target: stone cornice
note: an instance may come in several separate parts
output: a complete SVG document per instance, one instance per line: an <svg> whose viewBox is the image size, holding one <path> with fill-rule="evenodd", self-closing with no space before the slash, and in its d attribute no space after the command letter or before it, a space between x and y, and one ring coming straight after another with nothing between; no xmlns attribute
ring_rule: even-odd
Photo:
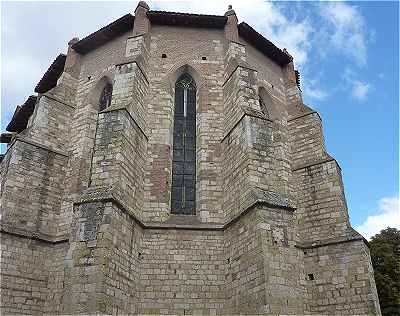
<svg viewBox="0 0 400 316"><path fill-rule="evenodd" d="M62 104L67 106L73 109L74 109L77 107L72 104L64 101L53 95L49 93L44 93L40 95L43 96L47 98Z"/></svg>
<svg viewBox="0 0 400 316"><path fill-rule="evenodd" d="M140 65L137 61L136 58L132 58L134 59L127 60L123 62L116 64L115 63L115 67L121 67L121 66L133 63L135 63L139 70L143 76L147 84L149 84L149 82L147 76ZM143 35L138 35L141 36Z"/></svg>
<svg viewBox="0 0 400 316"><path fill-rule="evenodd" d="M273 209L282 209L291 212L295 211L295 207L275 204L263 199L258 198L240 212L228 220L224 223L205 223L194 220L190 218L190 223L185 223L182 220L161 222L145 222L140 219L131 208L123 203L113 191L104 191L102 192L95 192L82 196L79 200L74 203L74 205L78 205L95 202L101 202L105 203L110 202L115 204L121 209L135 222L143 229L152 229L169 230L173 229L180 230L191 230L214 231L221 231L225 230L240 219L242 217L251 211L257 206L263 205ZM187 215L181 215L180 218L182 218Z"/></svg>
<svg viewBox="0 0 400 316"><path fill-rule="evenodd" d="M224 82L223 81L222 87L224 87L226 83L230 80L232 76L236 71L239 68L241 68L256 72L258 71L254 69L249 67L249 66L241 64L238 64L232 71Z"/></svg>
<svg viewBox="0 0 400 316"><path fill-rule="evenodd" d="M303 164L299 164L293 167L292 170L293 172L296 171L310 167L325 163L333 161L336 163L336 160L333 158L329 156L327 157L319 160L311 161L313 162L308 162Z"/></svg>
<svg viewBox="0 0 400 316"><path fill-rule="evenodd" d="M8 147L6 153L5 153L6 155L13 145L18 141L37 147L43 149L61 156L68 157L68 154L60 150L52 148L46 145L41 144L28 138L23 137L16 135L13 140Z"/></svg>
<svg viewBox="0 0 400 316"><path fill-rule="evenodd" d="M15 232L16 228L9 229L6 225L2 224L0 226L0 233L4 234L25 239L34 240L48 244L55 245L53 244L58 244L62 243L69 242L69 238L52 238L48 235L46 235L39 233L34 233L22 230Z"/></svg>
<svg viewBox="0 0 400 316"><path fill-rule="evenodd" d="M225 134L220 141L220 143L224 142L224 141L238 125L246 116L258 118L272 123L273 121L265 116L266 115L261 115L261 113L257 113L254 111L250 111L247 109L243 109L243 113L239 119L237 121Z"/></svg>
<svg viewBox="0 0 400 316"><path fill-rule="evenodd" d="M308 249L312 249L329 246L338 245L345 243L358 241L362 241L368 246L369 246L368 242L365 239L365 238L360 235L359 236L355 236L347 238L343 238L338 240L333 240L327 241L311 242L303 244L296 244L295 247L304 250Z"/></svg>
<svg viewBox="0 0 400 316"><path fill-rule="evenodd" d="M308 116L308 115L317 114L320 120L321 121L322 121L320 116L318 112L316 111L310 111L310 112L299 114L295 116L288 119L287 122L289 123L298 119Z"/></svg>
<svg viewBox="0 0 400 316"><path fill-rule="evenodd" d="M125 106L118 107L114 107L112 106L98 113L100 114L102 113L106 113L116 111L125 111L133 122L138 128L146 139L148 142L148 137L144 131L144 130L138 123Z"/></svg>

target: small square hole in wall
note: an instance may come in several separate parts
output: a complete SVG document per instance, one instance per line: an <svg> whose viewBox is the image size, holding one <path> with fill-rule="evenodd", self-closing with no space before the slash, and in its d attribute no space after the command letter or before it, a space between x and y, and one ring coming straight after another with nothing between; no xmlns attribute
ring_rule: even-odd
<svg viewBox="0 0 400 316"><path fill-rule="evenodd" d="M161 57L162 58L167 58L167 56L164 52Z"/></svg>
<svg viewBox="0 0 400 316"><path fill-rule="evenodd" d="M311 273L312 274L308 274L308 280L314 280L315 279L313 274Z"/></svg>
<svg viewBox="0 0 400 316"><path fill-rule="evenodd" d="M203 56L202 59L203 60L207 60L207 57Z"/></svg>

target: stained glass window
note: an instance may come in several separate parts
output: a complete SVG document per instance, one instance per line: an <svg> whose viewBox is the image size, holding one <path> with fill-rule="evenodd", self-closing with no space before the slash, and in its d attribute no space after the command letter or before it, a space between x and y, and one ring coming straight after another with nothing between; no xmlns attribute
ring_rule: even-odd
<svg viewBox="0 0 400 316"><path fill-rule="evenodd" d="M177 80L175 88L175 103L174 120L173 143L172 181L171 198L171 212L175 214L195 215L196 169L196 86L192 77L188 74L184 74Z"/></svg>
<svg viewBox="0 0 400 316"><path fill-rule="evenodd" d="M108 83L104 88L101 94L99 102L99 110L102 111L104 110L111 105L112 94L113 88L112 84Z"/></svg>

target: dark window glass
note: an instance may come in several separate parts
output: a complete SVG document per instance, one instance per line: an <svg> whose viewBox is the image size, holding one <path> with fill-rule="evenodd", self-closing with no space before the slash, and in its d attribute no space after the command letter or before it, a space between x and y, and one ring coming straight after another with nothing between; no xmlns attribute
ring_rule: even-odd
<svg viewBox="0 0 400 316"><path fill-rule="evenodd" d="M104 110L111 105L111 103L113 87L109 82L104 88L101 94L99 102L99 110L102 111Z"/></svg>
<svg viewBox="0 0 400 316"><path fill-rule="evenodd" d="M263 97L259 96L259 101L260 107L262 111L268 119L270 117L268 109L268 104L267 106L265 99L264 101Z"/></svg>
<svg viewBox="0 0 400 316"><path fill-rule="evenodd" d="M195 208L195 194L196 162L195 158L196 144L196 88L194 80L188 74L184 74L177 80L175 88L175 102L174 121L173 144L172 182L171 197L171 213L178 214L193 215L196 213Z"/></svg>

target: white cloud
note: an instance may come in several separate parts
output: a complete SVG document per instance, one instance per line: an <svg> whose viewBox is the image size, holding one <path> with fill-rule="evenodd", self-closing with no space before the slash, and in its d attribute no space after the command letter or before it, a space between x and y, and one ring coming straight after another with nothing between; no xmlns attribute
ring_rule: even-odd
<svg viewBox="0 0 400 316"><path fill-rule="evenodd" d="M358 81L353 82L352 97L356 99L361 101L365 99L370 89L370 84L364 82Z"/></svg>
<svg viewBox="0 0 400 316"><path fill-rule="evenodd" d="M309 79L308 74L306 71L302 76L302 80L303 84L302 83L304 97L306 97L312 100L318 101L322 101L328 98L329 95L327 91L319 86L321 76L323 76L323 72L318 73L320 74L315 75L315 79Z"/></svg>
<svg viewBox="0 0 400 316"><path fill-rule="evenodd" d="M310 98L311 99L319 101L325 100L328 96L328 93L324 90L320 88L316 88L308 87L305 89L304 90L304 95Z"/></svg>
<svg viewBox="0 0 400 316"><path fill-rule="evenodd" d="M360 225L356 227L356 230L362 234L365 238L370 239L374 235L378 233L383 229L388 227L400 229L400 208L399 197L386 197L379 200L377 209L372 215L368 216L366 220Z"/></svg>
<svg viewBox="0 0 400 316"><path fill-rule="evenodd" d="M350 57L354 58L357 64L362 66L366 64L367 57L366 40L366 30L364 18L357 8L356 6L350 5L343 2L330 2L328 3L321 4L321 16L334 28L324 28L323 31L328 33L330 37L330 41L333 47Z"/></svg>
<svg viewBox="0 0 400 316"><path fill-rule="evenodd" d="M351 69L350 68L346 68L344 72L342 77L344 86L343 89L350 92L351 97L359 101L364 101L371 90L372 89L372 85L364 80L365 79L359 79L359 74Z"/></svg>

